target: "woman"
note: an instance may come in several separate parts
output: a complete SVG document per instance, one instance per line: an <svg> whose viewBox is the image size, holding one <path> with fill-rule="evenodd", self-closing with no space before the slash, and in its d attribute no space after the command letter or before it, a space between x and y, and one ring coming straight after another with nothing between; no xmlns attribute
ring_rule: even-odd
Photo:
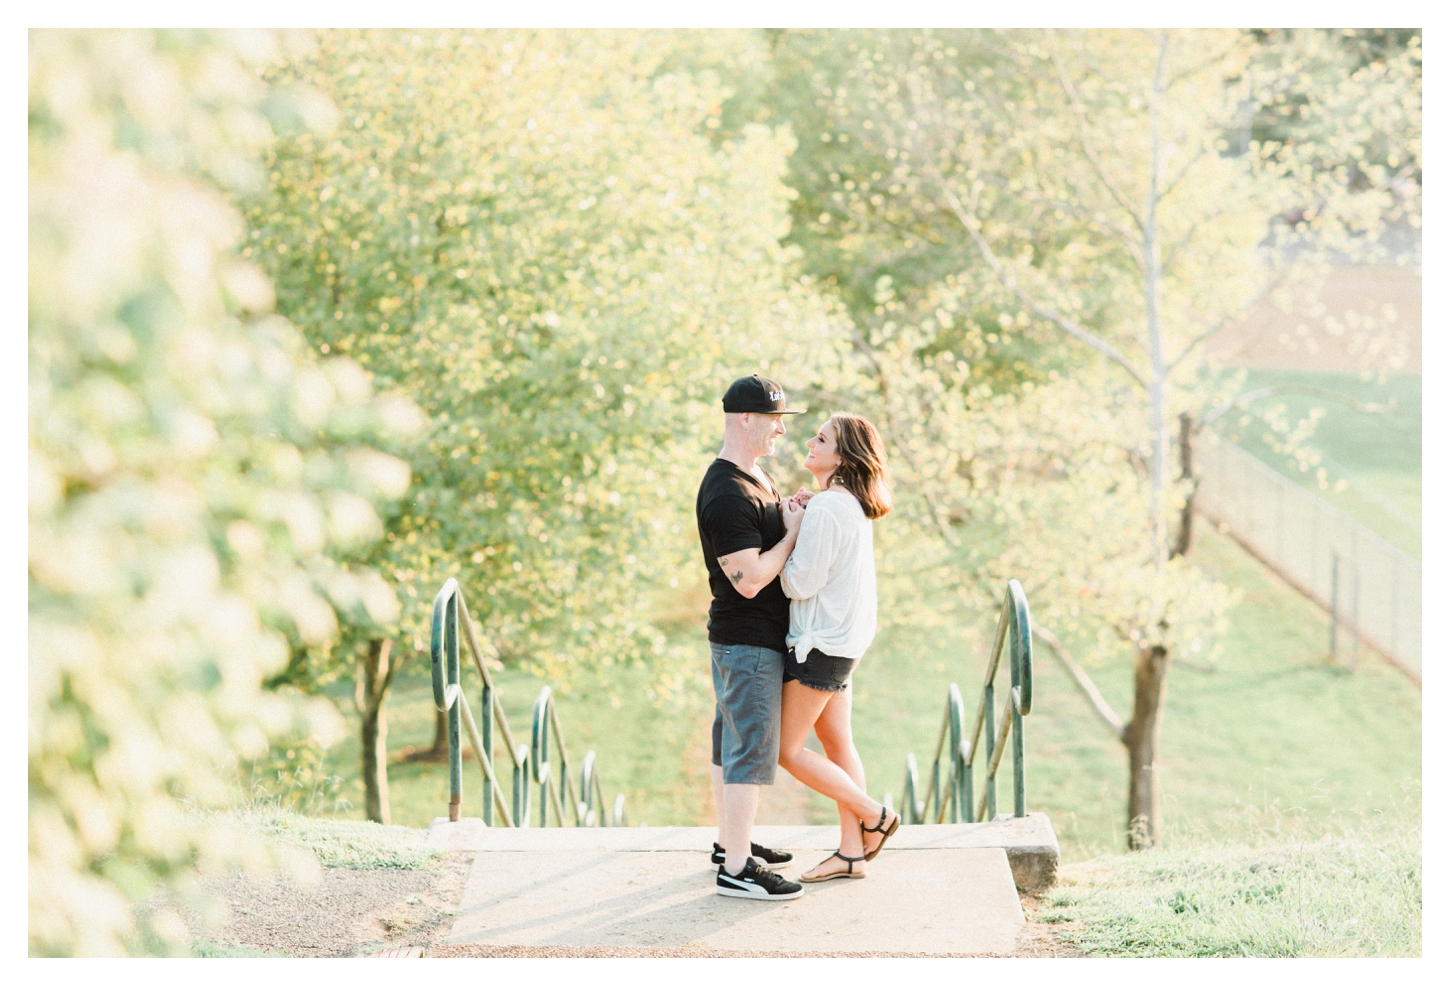
<svg viewBox="0 0 1450 986"><path fill-rule="evenodd" d="M805 467L815 478L821 493L796 495L807 506L798 539L780 577L791 604L782 711L779 764L798 780L837 802L841 821L839 850L800 877L802 882L865 878L865 862L875 857L900 822L896 814L866 794L864 771L851 737L851 673L873 639L876 628L876 591L871 522L891 510L891 496L881 439L873 425L857 415L839 413L831 416L809 442ZM825 757L804 748L812 727L821 743Z"/></svg>

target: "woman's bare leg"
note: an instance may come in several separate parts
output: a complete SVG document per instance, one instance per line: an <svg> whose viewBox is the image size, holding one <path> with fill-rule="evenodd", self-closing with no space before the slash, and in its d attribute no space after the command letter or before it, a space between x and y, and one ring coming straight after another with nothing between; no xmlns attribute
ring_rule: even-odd
<svg viewBox="0 0 1450 986"><path fill-rule="evenodd" d="M864 855L861 821L874 826L879 820L884 806L869 797L863 788L864 772L850 738L850 689L835 693L823 692L789 680L783 688L780 764L801 782L836 801L842 825L841 855L856 857ZM812 726L822 740L823 749L829 741L839 761L803 748L805 740ZM831 857L808 873L818 875L846 869L845 861Z"/></svg>
<svg viewBox="0 0 1450 986"><path fill-rule="evenodd" d="M815 731L828 759L841 768L862 791L866 789L864 769L852 739L851 726L851 687L832 694L815 725ZM859 820L855 813L838 803L841 831L839 850L842 856L858 858L864 855L863 838ZM849 865L843 860L831 856L807 873L812 876L821 876L834 872L845 872ZM854 863L854 872L863 872L865 863ZM875 824L879 816L879 808L870 823Z"/></svg>
<svg viewBox="0 0 1450 986"><path fill-rule="evenodd" d="M850 687L832 695L815 726L816 734L828 759L842 768L862 791L866 790L864 768L854 745L851 727L851 691ZM845 856L861 856L862 841L861 832L854 817L849 818L843 812L841 851ZM879 805L876 815L867 820L874 825L879 818Z"/></svg>
<svg viewBox="0 0 1450 986"><path fill-rule="evenodd" d="M823 692L790 679L783 686L781 736L779 762L792 776L814 790L837 802L843 809L874 824L880 813L881 805L871 799L846 771L826 757L804 747L806 739L835 693Z"/></svg>

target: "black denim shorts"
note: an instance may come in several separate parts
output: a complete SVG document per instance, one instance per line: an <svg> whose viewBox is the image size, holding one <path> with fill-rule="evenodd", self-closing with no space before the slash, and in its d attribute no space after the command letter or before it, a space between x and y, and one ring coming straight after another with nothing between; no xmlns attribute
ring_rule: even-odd
<svg viewBox="0 0 1450 986"><path fill-rule="evenodd" d="M858 659L854 659L830 656L816 648L811 649L804 662L797 662L795 648L790 648L786 655L784 665L784 681L795 680L813 689L829 692L839 692L846 688Z"/></svg>

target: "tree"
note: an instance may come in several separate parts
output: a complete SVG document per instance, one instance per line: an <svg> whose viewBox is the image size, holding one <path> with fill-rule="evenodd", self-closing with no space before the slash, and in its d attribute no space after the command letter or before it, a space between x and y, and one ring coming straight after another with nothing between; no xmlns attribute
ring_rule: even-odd
<svg viewBox="0 0 1450 986"><path fill-rule="evenodd" d="M406 409L373 399L363 371L348 360L310 358L294 328L270 313L272 289L259 270L234 255L243 227L224 194L256 176L256 155L272 131L263 107L293 121L311 105L267 90L255 73L291 36L146 31L33 31L29 51L29 945L32 956L188 951L187 929L175 911L160 906L138 923L132 911L159 883L198 903L193 874L241 862L252 869L268 865L265 849L243 833L204 823L180 805L215 806L235 798L237 760L265 749L267 737L295 726L324 734L340 725L329 705L266 692L261 683L287 661L288 639L319 646L336 634L339 613L350 622L395 620L397 599L380 577L329 556L363 544L382 527L372 504L402 493L407 467L363 443Z"/></svg>
<svg viewBox="0 0 1450 986"><path fill-rule="evenodd" d="M1160 837L1156 751L1171 656L1208 647L1229 598L1186 558L1190 477L1171 475L1170 432L1185 419L1189 435L1217 416L1267 396L1205 366L1201 344L1252 304L1301 278L1329 250L1371 250L1387 216L1416 211L1419 150L1418 46L1355 68L1325 35L1303 34L1266 44L1243 32L883 32L849 38L850 61L812 79L819 110L830 118L821 141L860 147L801 197L824 204L813 230L833 229L865 327L858 341L881 415L888 421L907 485L921 494L921 521L942 535L938 566L952 562L981 575L1024 577L1040 622L1097 634L1099 655L1126 642L1134 659L1134 714L1113 727L1129 752L1129 845L1151 847ZM1293 98L1292 139L1239 142L1244 125ZM983 372L983 353L1025 337L1038 368L999 359ZM902 297L888 273L875 276L868 309L860 294L882 256L915 274ZM954 524L977 521L978 543L968 549ZM1303 438L1280 420L1281 439Z"/></svg>
<svg viewBox="0 0 1450 986"><path fill-rule="evenodd" d="M325 32L314 55L276 67L269 77L283 89L302 82L326 93L341 114L337 131L279 142L268 162L269 191L246 204L252 230L249 252L276 280L280 310L300 325L317 351L348 354L368 370L378 388L411 395L431 418L430 431L410 453L415 483L370 561L391 575L406 606L396 632L403 653L423 650L427 602L445 577L459 577L489 645L504 662L525 664L551 676L634 658L658 661L662 678L679 676L663 662L665 639L649 623L649 589L678 586L677 569L694 555L691 501L723 382L771 362L785 333L826 331L805 287L785 283L788 190L782 182L789 135L753 124L717 144L710 138L727 94L712 72L691 72L670 34L654 32ZM384 782L380 755L366 773L370 807ZM364 730L381 735L366 719L384 714L381 697L366 706Z"/></svg>

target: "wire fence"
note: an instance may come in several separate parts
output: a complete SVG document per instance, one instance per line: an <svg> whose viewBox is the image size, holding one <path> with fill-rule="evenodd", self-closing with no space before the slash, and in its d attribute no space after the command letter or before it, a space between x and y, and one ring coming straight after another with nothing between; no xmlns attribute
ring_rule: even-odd
<svg viewBox="0 0 1450 986"><path fill-rule="evenodd" d="M1203 436L1194 455L1200 480L1194 508L1214 524L1226 526L1233 536L1293 585L1331 613L1330 654L1338 660L1351 652L1356 660L1360 640L1374 648L1417 681L1421 681L1421 563L1236 445L1210 433Z"/></svg>

